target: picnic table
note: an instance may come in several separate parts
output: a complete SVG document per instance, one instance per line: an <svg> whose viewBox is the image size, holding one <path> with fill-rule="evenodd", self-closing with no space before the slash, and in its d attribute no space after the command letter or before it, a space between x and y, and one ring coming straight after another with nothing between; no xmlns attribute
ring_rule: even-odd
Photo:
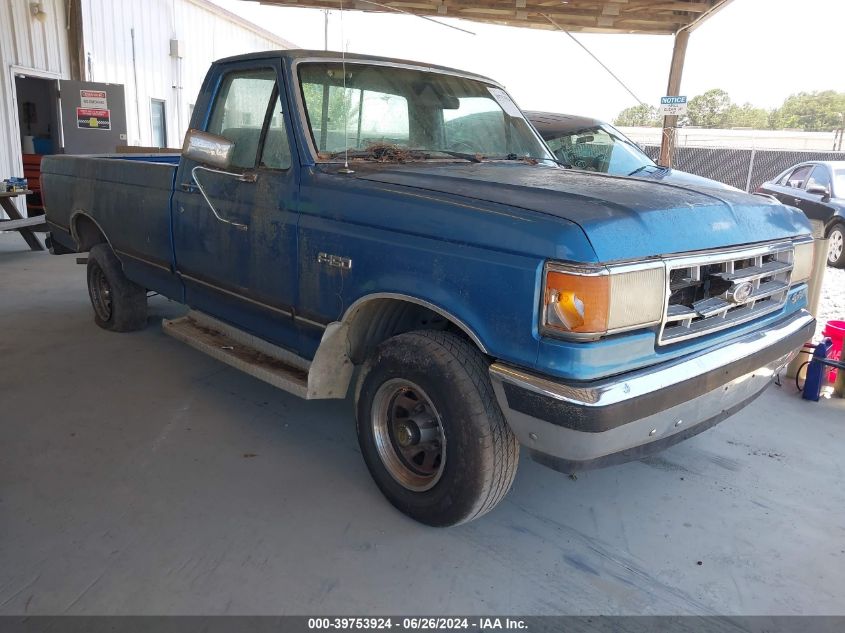
<svg viewBox="0 0 845 633"><path fill-rule="evenodd" d="M44 246L34 233L36 229L46 230L45 216L23 217L13 202L13 198L20 196L25 196L31 194L31 191L25 190L24 191L4 192L0 192L0 206L6 213L10 219L0 220L0 231L18 231L19 233L33 251L44 250Z"/></svg>

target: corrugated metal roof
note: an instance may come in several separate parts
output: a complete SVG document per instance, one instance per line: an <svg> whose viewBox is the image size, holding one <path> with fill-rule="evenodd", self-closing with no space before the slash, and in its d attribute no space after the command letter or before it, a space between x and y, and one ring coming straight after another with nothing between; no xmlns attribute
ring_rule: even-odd
<svg viewBox="0 0 845 633"><path fill-rule="evenodd" d="M331 9L336 10L341 8L373 12L397 12L429 17L446 17L513 26L578 32L619 33L672 34L708 16L731 0L247 0L263 4L290 7Z"/></svg>

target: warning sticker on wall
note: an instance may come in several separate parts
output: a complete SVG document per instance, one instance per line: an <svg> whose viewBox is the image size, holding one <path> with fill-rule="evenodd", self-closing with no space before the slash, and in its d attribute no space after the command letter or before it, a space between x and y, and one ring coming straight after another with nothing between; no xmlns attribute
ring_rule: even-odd
<svg viewBox="0 0 845 633"><path fill-rule="evenodd" d="M77 108L77 127L81 129L90 129L111 130L110 110L104 109Z"/></svg>
<svg viewBox="0 0 845 633"><path fill-rule="evenodd" d="M89 90L80 90L80 107L88 109L99 109L103 110L108 109L107 96L107 91Z"/></svg>

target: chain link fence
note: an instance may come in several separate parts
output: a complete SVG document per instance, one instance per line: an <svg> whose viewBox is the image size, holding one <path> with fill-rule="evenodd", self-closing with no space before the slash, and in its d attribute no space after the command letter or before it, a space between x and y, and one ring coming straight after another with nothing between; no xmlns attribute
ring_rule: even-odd
<svg viewBox="0 0 845 633"><path fill-rule="evenodd" d="M674 168L722 182L746 191L753 191L764 182L773 178L792 165L809 160L845 160L845 152L722 148L681 146L675 148ZM660 145L641 145L646 154L655 162L659 159Z"/></svg>

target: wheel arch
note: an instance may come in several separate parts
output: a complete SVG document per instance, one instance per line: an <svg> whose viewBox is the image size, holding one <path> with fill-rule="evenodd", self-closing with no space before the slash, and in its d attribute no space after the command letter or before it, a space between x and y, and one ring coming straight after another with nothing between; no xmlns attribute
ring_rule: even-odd
<svg viewBox="0 0 845 633"><path fill-rule="evenodd" d="M489 354L487 348L473 329L464 321L445 308L421 298L401 293L381 292L366 295L355 301L346 311L341 321L349 327L350 358L359 358L380 342L394 335L416 329L456 329L477 347L483 354Z"/></svg>
<svg viewBox="0 0 845 633"><path fill-rule="evenodd" d="M309 368L308 381L308 398L333 398L344 397L347 392L355 366L360 365L374 348L388 338L409 331L424 329L452 331L464 337L483 354L489 355L489 351L475 331L463 320L444 308L419 297L399 293L379 292L363 296L348 307L341 319L328 325Z"/></svg>
<svg viewBox="0 0 845 633"><path fill-rule="evenodd" d="M845 228L845 212L837 212L827 223L825 227L825 237L829 237L833 229L838 226Z"/></svg>
<svg viewBox="0 0 845 633"><path fill-rule="evenodd" d="M107 243L111 248L111 244L100 224L89 214L85 211L81 210L76 210L71 215L69 224L72 237L76 243L78 252L87 252L95 245L101 243Z"/></svg>

